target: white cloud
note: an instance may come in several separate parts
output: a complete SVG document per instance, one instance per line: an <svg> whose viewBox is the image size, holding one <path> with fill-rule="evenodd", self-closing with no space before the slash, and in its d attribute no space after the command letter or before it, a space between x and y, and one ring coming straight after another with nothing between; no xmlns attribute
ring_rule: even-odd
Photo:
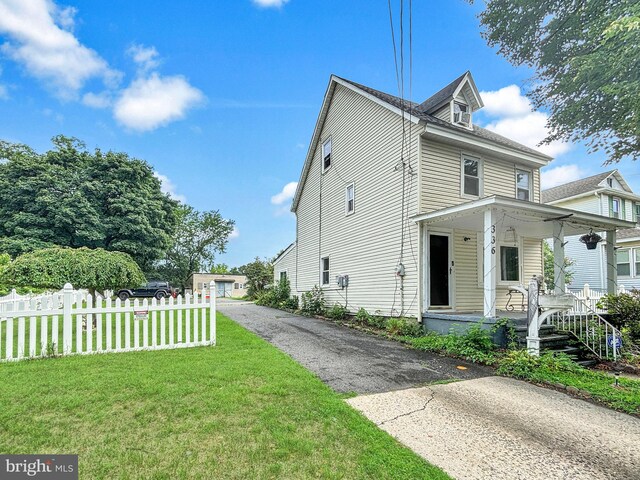
<svg viewBox="0 0 640 480"><path fill-rule="evenodd" d="M120 73L110 69L106 61L93 50L82 45L70 30L74 25L74 16L76 11L73 7L60 8L50 0L3 0L0 4L0 33L10 39L0 47L4 53L17 62L21 63L30 74L46 82L53 87L57 94L64 98L73 98L86 81L92 78L102 78L106 85L115 85L120 78Z"/></svg>
<svg viewBox="0 0 640 480"><path fill-rule="evenodd" d="M119 123L133 130L142 131L148 131L165 125L175 120L182 119L188 110L203 102L205 97L201 91L190 85L183 76L172 76L162 77L157 72L153 72L147 77L141 77L136 79L125 89L121 93L114 106L114 116Z"/></svg>
<svg viewBox="0 0 640 480"><path fill-rule="evenodd" d="M82 98L82 103L87 106L94 108L105 108L110 107L112 103L111 92L105 91L97 94L90 92L85 94Z"/></svg>
<svg viewBox="0 0 640 480"><path fill-rule="evenodd" d="M283 6L284 4L288 3L289 0L253 0L254 4L260 7L267 8L279 8Z"/></svg>
<svg viewBox="0 0 640 480"><path fill-rule="evenodd" d="M555 141L549 144L539 145L542 140L548 136L549 130L547 126L548 116L545 112L534 111L528 98L522 94L520 88L516 85L510 85L496 91L480 92L485 105L482 111L491 117L496 117L485 126L487 129L542 152L553 157L560 155L568 151L572 147L568 142Z"/></svg>
<svg viewBox="0 0 640 480"><path fill-rule="evenodd" d="M133 44L127 51L127 52L143 72L157 68L160 63L159 58L159 54L155 47L146 47L142 45Z"/></svg>
<svg viewBox="0 0 640 480"><path fill-rule="evenodd" d="M542 189L547 189L566 183L577 180L585 176L586 172L577 165L575 164L570 164L542 170L541 175L541 185Z"/></svg>
<svg viewBox="0 0 640 480"><path fill-rule="evenodd" d="M281 205L291 200L294 196L297 188L298 182L290 182L283 187L282 191L275 195L271 197L271 203L275 205Z"/></svg>
<svg viewBox="0 0 640 480"><path fill-rule="evenodd" d="M161 191L170 195L173 199L186 204L186 198L184 195L176 193L176 185L165 175L161 174L157 172L154 172L154 176L160 180L161 184Z"/></svg>
<svg viewBox="0 0 640 480"><path fill-rule="evenodd" d="M229 239L234 239L239 237L240 235L240 233L237 227L234 226L233 230L232 231L229 236Z"/></svg>

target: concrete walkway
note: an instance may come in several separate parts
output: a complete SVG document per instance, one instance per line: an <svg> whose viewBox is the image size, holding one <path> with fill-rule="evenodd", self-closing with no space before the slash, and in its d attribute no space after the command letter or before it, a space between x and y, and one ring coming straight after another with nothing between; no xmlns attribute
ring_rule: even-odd
<svg viewBox="0 0 640 480"><path fill-rule="evenodd" d="M357 397L347 400L350 404L411 449L459 480L521 480L640 479L640 420L563 394L509 378L488 377L468 381Z"/></svg>
<svg viewBox="0 0 640 480"><path fill-rule="evenodd" d="M317 375L322 380L338 392L372 393L403 389L445 380L477 378L493 374L493 370L467 362L407 348L397 342L381 338L323 320L295 315L246 302L219 299L218 309L236 322L270 342Z"/></svg>

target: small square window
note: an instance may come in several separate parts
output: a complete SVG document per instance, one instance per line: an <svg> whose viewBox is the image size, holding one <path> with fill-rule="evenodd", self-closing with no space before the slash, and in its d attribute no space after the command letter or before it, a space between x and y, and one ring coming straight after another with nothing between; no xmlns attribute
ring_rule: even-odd
<svg viewBox="0 0 640 480"><path fill-rule="evenodd" d="M345 206L346 214L348 215L354 212L355 203L355 199L354 184L351 184L346 187L346 196L345 200L346 204Z"/></svg>
<svg viewBox="0 0 640 480"><path fill-rule="evenodd" d="M500 259L501 281L519 281L519 256L518 247L514 246L500 246Z"/></svg>
<svg viewBox="0 0 640 480"><path fill-rule="evenodd" d="M322 158L323 172L327 170L331 165L332 142L331 137L323 143L322 148Z"/></svg>
<svg viewBox="0 0 640 480"><path fill-rule="evenodd" d="M235 290L239 289L239 283L235 283L234 285L234 289L237 289Z"/></svg>
<svg viewBox="0 0 640 480"><path fill-rule="evenodd" d="M329 257L323 257L321 260L321 281L322 285L328 285L329 283Z"/></svg>
<svg viewBox="0 0 640 480"><path fill-rule="evenodd" d="M463 194L478 197L480 196L480 161L472 158L464 157L462 161L463 167Z"/></svg>
<svg viewBox="0 0 640 480"><path fill-rule="evenodd" d="M531 174L529 171L521 170L516 170L516 180L517 198L520 200L524 200L529 201L531 198Z"/></svg>

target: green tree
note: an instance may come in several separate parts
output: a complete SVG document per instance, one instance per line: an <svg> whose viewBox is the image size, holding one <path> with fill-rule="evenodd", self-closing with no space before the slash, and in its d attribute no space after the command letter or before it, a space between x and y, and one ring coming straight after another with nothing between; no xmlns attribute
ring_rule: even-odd
<svg viewBox="0 0 640 480"><path fill-rule="evenodd" d="M111 251L120 251L130 254L143 269L147 269L154 261L162 257L171 244L171 237L176 225L175 211L177 203L161 191L161 185L152 168L144 161L130 158L126 153L94 151L87 151L84 144L77 139L58 136L51 139L55 148L42 154L37 153L27 146L0 141L0 157L6 160L0 164L0 250L14 257L22 253L53 246L101 248Z"/></svg>
<svg viewBox="0 0 640 480"><path fill-rule="evenodd" d="M218 211L197 212L193 207L186 205L180 205L177 210L178 226L174 234L172 247L168 250L165 259L156 264L156 271L158 275L183 289L187 288L187 281L192 273L208 271L212 268L215 253L223 253L225 249L234 226L234 221L224 219Z"/></svg>
<svg viewBox="0 0 640 480"><path fill-rule="evenodd" d="M228 265L224 264L225 263L221 263L219 264L214 264L210 271L211 273L218 274L227 274L231 273L229 268Z"/></svg>
<svg viewBox="0 0 640 480"><path fill-rule="evenodd" d="M8 264L2 273L2 282L12 287L34 287L42 289L61 289L65 283L70 283L76 288L88 288L92 293L109 289L114 290L125 287L136 287L144 282L145 278L137 263L127 253L107 251L103 249L91 249L84 247L76 249L55 247L24 253Z"/></svg>
<svg viewBox="0 0 640 480"><path fill-rule="evenodd" d="M578 1L524 0L487 0L485 10L479 15L484 37L491 47L497 47L499 53L516 66L526 66L534 69L533 88L529 95L535 108L546 107L550 112L549 125L550 133L543 143L548 143L555 140L586 141L590 151L604 149L608 156L607 164L628 157L637 159L640 151L640 3L636 0L582 0Z"/></svg>
<svg viewBox="0 0 640 480"><path fill-rule="evenodd" d="M543 241L544 269L544 280L548 289L555 289L555 274L554 269L555 263L554 256L554 252L546 241ZM565 284L569 284L573 279L574 273L570 267L574 265L575 261L565 256L564 261Z"/></svg>
<svg viewBox="0 0 640 480"><path fill-rule="evenodd" d="M238 268L239 273L247 277L247 296L252 299L255 299L260 292L264 291L265 287L273 282L273 273L274 275L273 265L271 261L267 259L261 259L257 256L253 261Z"/></svg>

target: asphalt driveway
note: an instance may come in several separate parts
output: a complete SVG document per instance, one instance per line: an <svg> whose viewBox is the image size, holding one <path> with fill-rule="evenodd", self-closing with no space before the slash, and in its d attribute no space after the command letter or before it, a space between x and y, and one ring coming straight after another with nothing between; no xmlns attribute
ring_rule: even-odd
<svg viewBox="0 0 640 480"><path fill-rule="evenodd" d="M467 362L407 348L396 342L368 334L323 320L296 315L246 302L221 300L217 307L222 313L283 351L315 374L323 381L335 390L342 393L353 392L358 394L384 392L455 379L472 379L492 375L493 371L489 368Z"/></svg>

